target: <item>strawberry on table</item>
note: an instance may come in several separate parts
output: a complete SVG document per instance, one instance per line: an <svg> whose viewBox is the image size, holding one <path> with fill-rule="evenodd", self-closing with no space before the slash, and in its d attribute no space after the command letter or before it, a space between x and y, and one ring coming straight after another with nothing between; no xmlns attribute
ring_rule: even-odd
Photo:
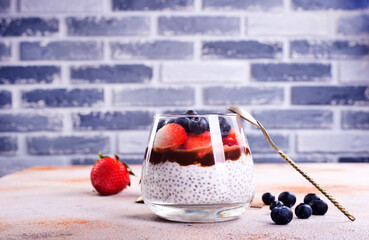
<svg viewBox="0 0 369 240"><path fill-rule="evenodd" d="M99 155L100 159L95 164L92 169L90 177L91 178L91 182L96 191L102 195L109 195L118 193L125 189L130 183L130 175L134 175L133 173L127 164L120 162L119 157L114 153L115 159L110 157Z"/></svg>
<svg viewBox="0 0 369 240"><path fill-rule="evenodd" d="M185 130L181 125L174 123L170 123L159 129L156 135L154 143L154 148L158 149L159 150L169 149L173 150L178 148L180 145L184 143L187 137L187 134Z"/></svg>

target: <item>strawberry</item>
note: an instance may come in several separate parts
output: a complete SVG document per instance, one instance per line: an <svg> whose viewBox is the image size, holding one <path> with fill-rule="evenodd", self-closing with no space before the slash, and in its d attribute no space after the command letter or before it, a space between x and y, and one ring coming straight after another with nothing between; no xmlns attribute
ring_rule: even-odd
<svg viewBox="0 0 369 240"><path fill-rule="evenodd" d="M191 149L207 147L211 146L211 136L209 131L205 131L204 133L200 134L194 134L188 135L186 140L183 145L185 149Z"/></svg>
<svg viewBox="0 0 369 240"><path fill-rule="evenodd" d="M230 133L227 137L223 139L223 145L233 146L234 145L242 144L242 139L240 135L233 129L231 129Z"/></svg>
<svg viewBox="0 0 369 240"><path fill-rule="evenodd" d="M171 149L172 150L177 149L180 145L184 143L187 137L187 134L185 130L181 125L174 123L169 123L163 127L158 130L154 143L154 148L161 150L167 149Z"/></svg>
<svg viewBox="0 0 369 240"><path fill-rule="evenodd" d="M102 195L108 195L115 194L120 192L128 186L126 185L130 185L130 175L134 175L133 173L127 164L120 162L119 157L114 153L115 159L106 156L102 156L100 152L99 157L101 158L95 164L92 169L90 177L91 178L91 182L96 191Z"/></svg>

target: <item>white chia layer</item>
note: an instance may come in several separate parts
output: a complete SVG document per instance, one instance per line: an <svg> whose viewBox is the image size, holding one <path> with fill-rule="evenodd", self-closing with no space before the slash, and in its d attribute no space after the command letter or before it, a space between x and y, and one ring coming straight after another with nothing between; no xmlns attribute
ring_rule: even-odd
<svg viewBox="0 0 369 240"><path fill-rule="evenodd" d="M233 203L250 203L254 194L254 181L253 164L251 156L242 154L240 158L236 161L227 160L223 163L218 163L212 166L207 167L203 167L195 165L181 166L177 163L166 162L154 165L146 161L143 169L142 188L142 192L143 198L151 202L165 204L210 204Z"/></svg>

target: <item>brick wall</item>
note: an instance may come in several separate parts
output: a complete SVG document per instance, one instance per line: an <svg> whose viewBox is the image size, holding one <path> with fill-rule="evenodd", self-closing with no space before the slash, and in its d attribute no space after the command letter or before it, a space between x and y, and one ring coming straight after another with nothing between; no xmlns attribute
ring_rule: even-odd
<svg viewBox="0 0 369 240"><path fill-rule="evenodd" d="M63 165L92 163L99 151L105 154L119 153L127 162L141 163L152 118L155 113L182 111L192 109L216 112L225 111L225 105L240 105L254 114L270 132L276 143L298 162L369 162L369 0L242 0L77 0L0 0L0 176L33 165ZM268 145L257 128L245 124L255 162L283 162Z"/></svg>

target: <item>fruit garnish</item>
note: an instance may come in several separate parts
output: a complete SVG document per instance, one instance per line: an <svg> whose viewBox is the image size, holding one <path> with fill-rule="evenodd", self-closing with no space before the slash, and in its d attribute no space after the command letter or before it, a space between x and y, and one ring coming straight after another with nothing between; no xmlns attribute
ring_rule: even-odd
<svg viewBox="0 0 369 240"><path fill-rule="evenodd" d="M231 131L231 127L224 117L219 117L219 124L222 137L223 138L227 137L230 133Z"/></svg>
<svg viewBox="0 0 369 240"><path fill-rule="evenodd" d="M263 194L262 197L262 201L263 201L265 205L269 205L275 200L275 196L271 193L269 192L267 192Z"/></svg>
<svg viewBox="0 0 369 240"><path fill-rule="evenodd" d="M109 156L104 156L100 153L99 155L100 159L96 162L91 171L90 178L92 184L96 191L102 195L109 195L116 194L120 192L130 185L130 175L134 175L134 174L128 165L120 161L118 156L114 154L116 158L107 157Z"/></svg>
<svg viewBox="0 0 369 240"><path fill-rule="evenodd" d="M159 149L157 150L171 149L173 150L177 148L186 141L187 135L186 131L185 130L181 125L174 123L169 123L157 131L154 143L154 148Z"/></svg>
<svg viewBox="0 0 369 240"><path fill-rule="evenodd" d="M292 207L296 202L296 197L293 193L289 192L285 191L287 192L283 192L278 196L278 200L282 202L285 206Z"/></svg>
<svg viewBox="0 0 369 240"><path fill-rule="evenodd" d="M300 204L296 206L295 210L295 214L298 218L302 219L306 219L310 217L312 214L312 209L309 205L304 203L300 203Z"/></svg>
<svg viewBox="0 0 369 240"><path fill-rule="evenodd" d="M205 118L199 117L194 117L190 119L189 120L189 132L197 134L201 134L205 132L208 127L208 124Z"/></svg>
<svg viewBox="0 0 369 240"><path fill-rule="evenodd" d="M282 207L275 207L271 212L271 217L274 222L279 225L283 225L287 224L291 221L293 217L293 213L291 209L285 206L280 206Z"/></svg>
<svg viewBox="0 0 369 240"><path fill-rule="evenodd" d="M233 129L232 129L227 137L222 139L223 143L223 145L233 146L234 145L244 145L240 143L242 143L242 139L240 135L241 134L239 134Z"/></svg>
<svg viewBox="0 0 369 240"><path fill-rule="evenodd" d="M205 131L204 133L200 134L190 134L188 135L186 140L183 144L184 148L187 149L194 149L198 148L209 147L212 145L211 142L211 136L209 131Z"/></svg>

